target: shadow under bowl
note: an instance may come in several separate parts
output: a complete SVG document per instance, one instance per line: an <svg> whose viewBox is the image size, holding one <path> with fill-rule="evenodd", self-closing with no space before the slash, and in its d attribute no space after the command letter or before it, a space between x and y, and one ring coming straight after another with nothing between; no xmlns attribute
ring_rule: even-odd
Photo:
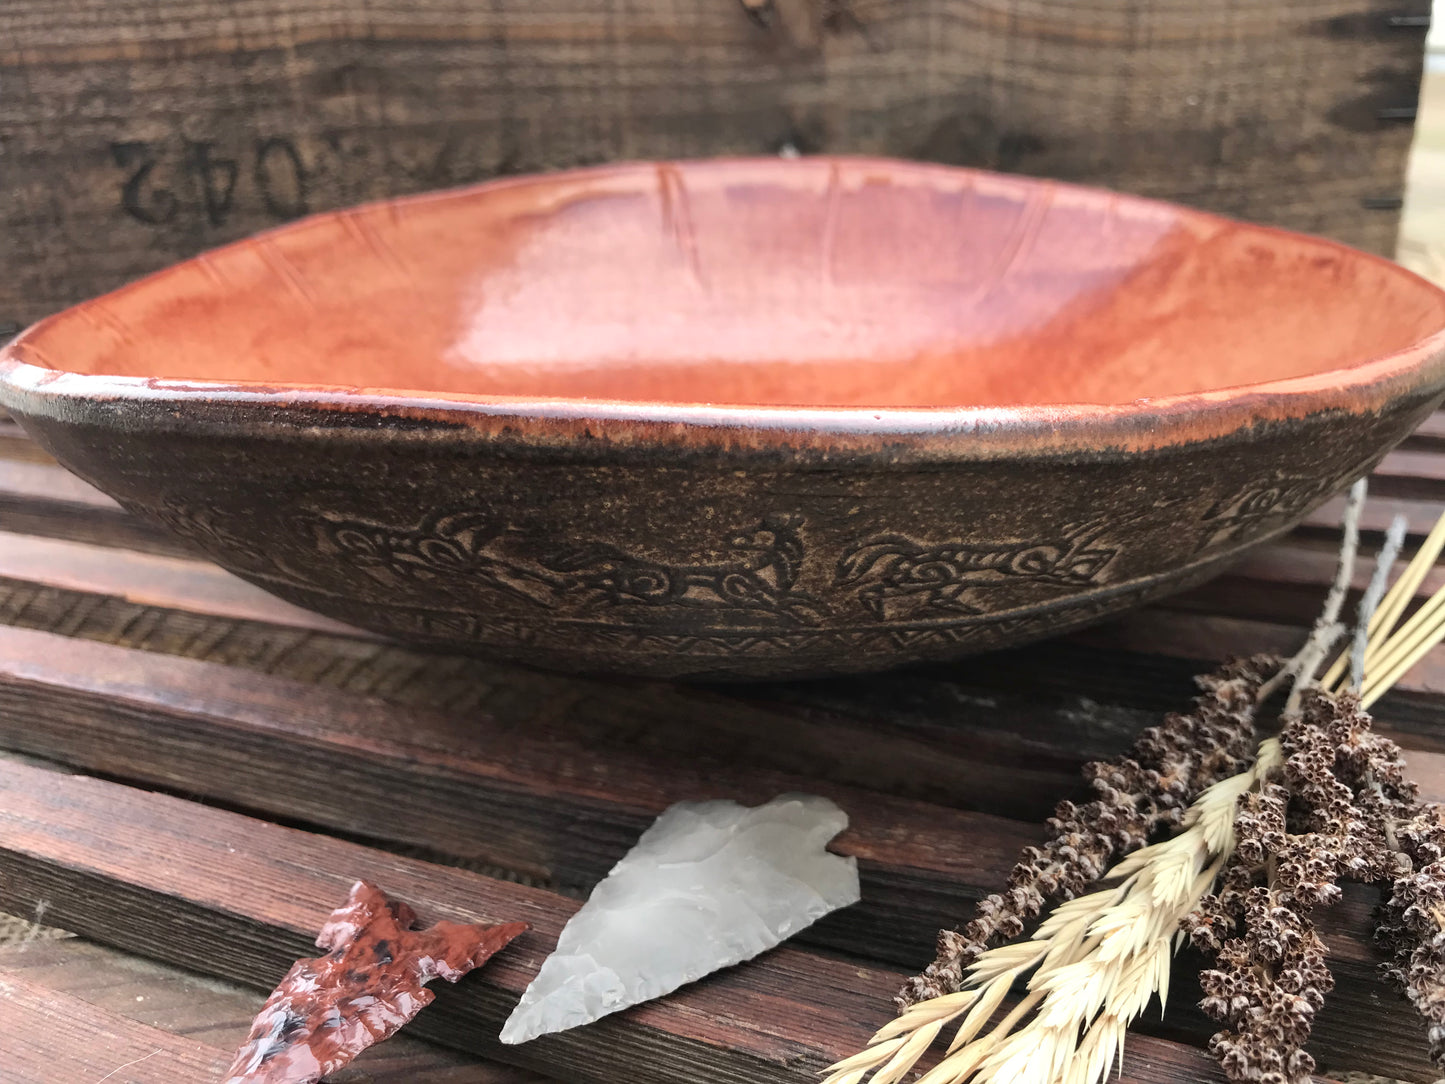
<svg viewBox="0 0 1445 1084"><path fill-rule="evenodd" d="M296 604L382 633L559 668L702 678L779 678L863 671L999 648L1061 632L1204 580L1248 547L1283 531L1371 467L1445 397L1445 293L1388 261L1332 243L1109 192L954 168L878 160L811 158L624 165L509 180L313 217L190 260L38 323L0 352L0 400L58 460L141 516L170 527L229 570Z"/></svg>

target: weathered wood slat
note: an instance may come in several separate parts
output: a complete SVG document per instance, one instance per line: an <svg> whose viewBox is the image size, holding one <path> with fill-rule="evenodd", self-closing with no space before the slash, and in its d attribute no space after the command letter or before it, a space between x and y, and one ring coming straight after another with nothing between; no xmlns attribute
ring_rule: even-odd
<svg viewBox="0 0 1445 1084"><path fill-rule="evenodd" d="M444 720L414 712L403 719L383 705L264 679L241 704L224 668L141 656L95 645L79 645L76 657L60 659L54 637L0 630L0 658L28 660L0 677L0 744L95 770L378 838L422 844L433 850L557 873L560 863L577 883L589 884L601 876L651 814L673 800L726 794L752 801L801 783L735 763L679 763L669 757L587 743L557 727L521 738L495 732L490 720ZM799 939L909 966L927 958L938 917L966 907L967 897L1000 884L1017 847L1035 837L1032 826L833 788L814 779L805 785L840 801L855 820L837 848L860 857L864 873L864 904L810 930ZM1343 980L1335 1012L1372 1008L1374 955L1358 941L1369 914L1357 906L1338 917L1336 945ZM1400 1007L1378 1019L1402 1065L1411 1066L1418 1025ZM1185 976L1167 1025L1174 1034L1206 1035L1209 1026L1187 1007L1198 994ZM1411 764L1431 795L1445 794L1445 755L1420 753ZM1371 1046L1346 1029L1322 1043L1331 1056L1357 1066Z"/></svg>
<svg viewBox="0 0 1445 1084"><path fill-rule="evenodd" d="M920 673L789 687L729 690L727 696L639 683L609 683L545 674L342 636L287 630L291 623L322 628L329 622L288 606L210 566L0 536L0 615L13 623L239 666L449 711L486 710L521 725L564 709L597 725L628 725L666 734L669 720L707 718L709 741L741 749L760 728L769 732L775 767L829 775L839 782L863 782L835 757L818 758L815 750L828 744L825 736L787 721L767 698L826 705L837 715L856 719L849 746L868 751L880 786L911 778L916 795L960 801L948 778L978 778L965 767L971 759L1013 762L1013 771L983 779L971 802L1020 816L1043 816L1053 797L1013 773L1032 765L1047 776L1062 769L1066 781L1075 766L1048 759L1045 741L1058 741L1060 726L1097 732L1112 712L1111 740L1120 744L1151 719L1115 707L1106 712L1080 707L1075 689L1090 689L1090 701L1133 703L1156 711L1177 709L1189 700L1192 674L1230 651L1291 649L1302 634L1293 626L1144 611L1080 636L1072 646L1048 645ZM989 743L940 760L926 751L940 720L995 734ZM1032 699L1010 693L1006 677L1015 667L1032 666ZM1428 659L1412 678L1427 695L1436 663ZM1413 711L1404 692L1382 706L1383 715L1393 720L1397 703ZM879 747L911 749L921 737L918 755L885 756ZM1085 743L1086 755L1108 755L1121 747ZM77 588L74 593L34 590L33 582ZM187 615L166 606L211 610L216 617ZM1051 688L1062 701L1052 706L1035 701ZM886 725L902 713L913 720L901 729ZM125 592L150 607L115 599L112 592ZM1086 665L1095 671L1085 682L1077 671ZM906 711L910 704L931 705L922 713ZM1099 658L1096 650L1127 652Z"/></svg>
<svg viewBox="0 0 1445 1084"><path fill-rule="evenodd" d="M0 413L0 459L21 462L40 464L54 464L54 460L29 437L18 423ZM4 337L0 335L0 343L4 342Z"/></svg>
<svg viewBox="0 0 1445 1084"><path fill-rule="evenodd" d="M23 1043L34 1050L33 1072L8 1075L22 1059L6 1064L6 1084L53 1084L101 1080L101 1071L64 1075L59 1067L78 1054L96 1064L105 1059L117 1064L136 1047L149 1054L144 1066L168 1084L195 1084L218 1077L247 1033L264 994L224 984L76 938L0 948L0 1026L9 1037L24 1031ZM473 1057L416 1040L403 1033L364 1052L353 1065L327 1077L330 1084L545 1084L540 1078L523 1070L478 1061ZM219 1064L217 1075L186 1075L186 1065ZM128 1070L110 1078L117 1084L140 1084L149 1077L127 1075ZM169 1050L178 1040L187 1051L179 1064Z"/></svg>
<svg viewBox="0 0 1445 1084"><path fill-rule="evenodd" d="M1378 496L1404 499L1445 501L1445 457L1433 451L1397 448L1386 455L1372 476L1371 488Z"/></svg>
<svg viewBox="0 0 1445 1084"><path fill-rule="evenodd" d="M1393 480L1376 475L1372 477L1370 499L1362 513L1360 523L1363 541L1370 543L1382 535L1397 514L1405 517L1407 524L1407 543L1416 543L1432 528L1439 517L1445 495L1432 498L1391 496L1388 491L1394 487L1383 483ZM1323 545L1338 540L1344 497L1340 496L1332 499L1304 518L1296 537L1309 539Z"/></svg>
<svg viewBox="0 0 1445 1084"><path fill-rule="evenodd" d="M483 710L521 721L565 709L602 725L605 719L666 732L668 719L701 717L718 721L710 736L730 748L744 746L760 726L769 733L777 767L830 774L839 782L859 782L858 775L839 774L836 758L817 759L818 735L785 723L776 701L824 706L836 716L855 719L854 744L875 749L879 733L897 742L904 734L888 730L888 721L907 716L914 734L943 720L993 734L993 744L966 751L962 759L1010 756L1016 767L1047 754L1028 732L1057 738L1059 722L1096 732L1112 712L1114 741L1121 742L1151 720L1116 706L1104 711L1080 704L1078 690L1087 689L1089 702L1133 705L1154 712L1178 709L1192 696L1191 675L1229 652L1292 649L1302 634L1298 626L1145 610L1062 642L928 670L849 681L732 689L724 696L654 685L600 682L491 664L481 660L415 651L348 631L337 635L312 630L341 626L286 605L209 565L0 534L0 620L170 654L179 654L450 711ZM1428 727L1430 689L1440 687L1434 658L1423 663L1379 710L1386 719ZM1001 811L1042 817L1053 797L1007 773L984 781L972 804L999 801ZM885 778L914 778L917 795L956 800L941 782L960 765L920 754L906 772L893 770L904 758L876 757ZM1085 745L1091 755L1106 755L1120 748ZM1058 762L1033 760L1045 772L1059 771Z"/></svg>
<svg viewBox="0 0 1445 1084"><path fill-rule="evenodd" d="M116 502L56 464L5 456L6 448L0 443L0 524L7 530L116 545L149 552L193 556L194 550L181 540L126 513Z"/></svg>
<svg viewBox="0 0 1445 1084"><path fill-rule="evenodd" d="M1333 579L1338 557L1338 518L1329 539L1317 545L1294 538L1266 545L1248 554L1219 577L1185 593L1162 600L1150 610L1187 610L1200 614L1309 627L1317 617L1325 592ZM1373 572L1373 557L1378 547L1367 540L1354 573L1347 605L1356 606ZM1445 585L1445 564L1428 573L1418 590L1410 610ZM1433 525L1443 506L1423 504L1426 531ZM1413 554L1414 546L1408 547L1404 560ZM1389 517L1379 524L1383 532Z"/></svg>
<svg viewBox="0 0 1445 1084"><path fill-rule="evenodd" d="M369 4L364 19L326 0L154 3L142 0L9 0L0 57L9 90L0 117L7 167L0 237L9 272L0 282L0 323L22 324L182 257L307 212L507 174L609 160L804 150L886 154L992 167L1110 186L1333 236L1384 253L1393 247L1411 125L1402 121L1418 98L1423 31L1400 15L1429 14L1424 0L1220 0L1188 5L1118 0L1032 12L956 0L736 3L591 0L505 0L478 6L439 0Z"/></svg>
<svg viewBox="0 0 1445 1084"><path fill-rule="evenodd" d="M778 772L734 749L724 758L708 748L707 727L679 717L670 736L657 741L565 716L535 718L525 728L481 714L440 715L188 660L155 656L0 627L0 746L98 772L360 836L403 843L586 887L600 880L656 815L676 801L728 797L753 805L791 791L808 790L833 798L850 815L851 825L835 846L860 860L866 900L807 930L804 940L906 966L929 955L940 921L998 886L1021 847L1039 838L1034 825ZM968 761L945 746L934 753L959 769L950 783L965 803L983 776L1003 770ZM1070 782L1018 769L1013 786L1044 783L1056 794Z"/></svg>
<svg viewBox="0 0 1445 1084"><path fill-rule="evenodd" d="M666 730L667 719L702 717L729 730L714 730L710 739L729 748L749 744L748 733L768 732L767 748L789 769L818 771L817 736L807 731L794 741L783 718L761 702L771 690L733 689L725 696L641 683L601 682L492 664L482 660L426 653L371 640L367 634L330 635L327 620L283 604L210 565L164 561L101 548L64 545L0 534L0 621L222 663L381 696L394 701L455 710L483 709L520 722L565 706L599 725L604 717L630 718L634 727ZM972 699L966 688L934 683L944 716L986 728L1007 706L1006 744L1038 727L1054 729L1037 706L1003 691ZM802 686L817 692L832 688L861 692L874 682L887 689L890 706L916 702L919 680L883 678ZM918 793L949 794L931 789L933 758L921 755L905 774L920 781ZM1119 739L1148 724L1144 719L1119 712ZM1076 697L1058 709L1041 709L1078 721ZM1046 811L1037 788L1025 788L1037 816ZM877 732L886 714L869 709L867 728ZM1039 743L1021 739L1029 756L1041 756ZM888 758L877 757L874 771L887 771ZM1185 674L1181 694L1186 701L1192 689ZM851 747L870 749L854 735ZM983 789L977 800L987 801L994 793Z"/></svg>
<svg viewBox="0 0 1445 1084"><path fill-rule="evenodd" d="M1445 439L1445 410L1439 410L1427 416L1416 429L1411 438L1438 439Z"/></svg>
<svg viewBox="0 0 1445 1084"><path fill-rule="evenodd" d="M929 743L889 731L870 720L825 731L789 714L700 690L645 683L603 682L491 664L481 660L413 651L367 638L324 634L325 620L286 606L210 566L147 558L86 547L74 563L75 547L0 538L0 618L15 624L241 667L238 676L254 670L382 697L395 702L456 712L488 711L519 730L562 715L613 732L643 734L655 745L675 734L682 742L675 751L689 753L704 742L718 755L757 749L778 769L811 774L835 774L838 781L908 786L908 793L960 800L956 777L971 778L966 767L977 746L941 760ZM1029 741L1008 733L999 740L1001 751L1019 745L1014 771L973 776L972 804L996 801L1007 811L1038 817L1048 812L1045 783L1058 771ZM1054 709L1019 704L1010 727L1026 733L1034 716ZM990 717L994 706L957 701L964 714ZM219 614L213 617L159 608L161 602ZM848 734L843 747L859 755L843 758L836 753L838 735ZM770 735L767 744L754 741L758 732ZM248 617L274 617L275 624Z"/></svg>
<svg viewBox="0 0 1445 1084"><path fill-rule="evenodd" d="M91 512L118 513L124 511L114 500L58 464L28 461L13 461L8 458L0 459L0 493L17 504L26 500L39 501L46 500L62 502L78 506Z"/></svg>
<svg viewBox="0 0 1445 1084"><path fill-rule="evenodd" d="M1227 652L1238 654L1261 652L1290 654L1304 643L1304 631L1298 627L1232 618L1203 616L1191 625L1176 621L1168 611L1142 610L1077 636L1073 643L1126 653L1143 659L1152 654L1177 659L1194 659L1205 664ZM1414 716L1438 707L1440 695L1445 689L1445 653L1435 651L1422 658L1379 703L1375 713L1387 719Z"/></svg>
<svg viewBox="0 0 1445 1084"><path fill-rule="evenodd" d="M562 896L379 852L337 839L280 827L165 796L13 763L0 763L0 907L28 913L43 898L49 919L94 940L219 977L267 989L297 955L310 951L308 941L353 880L364 876L413 904L425 922L445 917L461 921L528 920L535 927L485 967L456 986L439 989L437 1001L411 1024L412 1032L467 1051L585 1084L616 1081L801 1084L831 1059L859 1047L887 1015L887 999L902 975L785 947L662 999L577 1030L510 1048L494 1041L502 1020L576 904ZM1123 1080L1146 1084L1223 1079L1202 1050L1140 1035L1126 1051Z"/></svg>
<svg viewBox="0 0 1445 1084"><path fill-rule="evenodd" d="M1371 557L1383 540L1385 532L1396 514L1404 517L1407 528L1402 555L1408 559L1438 520L1445 502L1384 497L1377 497L1372 490L1368 506L1374 509L1361 517L1361 544L1363 557ZM1340 540L1339 521L1345 502L1342 496L1332 500L1305 520L1289 538L1288 542L1316 550L1337 549Z"/></svg>
<svg viewBox="0 0 1445 1084"><path fill-rule="evenodd" d="M52 991L0 969L0 1031L6 1035L3 1074L7 1084L53 1084L58 1081L122 1080L127 1084L177 1084L180 1080L208 1084L223 1080L230 1061L229 1055L196 1041L139 1024L90 1005L76 997Z"/></svg>
<svg viewBox="0 0 1445 1084"><path fill-rule="evenodd" d="M372 635L286 603L202 559L142 553L80 542L71 542L0 531L0 578L59 590L115 597L136 605L224 616L233 620L256 621L311 632L341 632L361 639Z"/></svg>
<svg viewBox="0 0 1445 1084"><path fill-rule="evenodd" d="M1401 450L1416 451L1426 451L1438 453L1445 451L1445 412L1438 411L1426 418L1400 446Z"/></svg>

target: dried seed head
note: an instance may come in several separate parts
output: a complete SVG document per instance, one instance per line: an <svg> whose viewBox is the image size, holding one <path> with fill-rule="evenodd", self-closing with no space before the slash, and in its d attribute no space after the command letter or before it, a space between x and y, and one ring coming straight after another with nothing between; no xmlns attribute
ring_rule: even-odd
<svg viewBox="0 0 1445 1084"><path fill-rule="evenodd" d="M1246 769L1253 762L1256 705L1260 688L1282 663L1269 655L1231 660L1215 672L1197 679L1201 692L1189 714L1169 714L1161 725L1143 731L1128 754L1113 761L1090 763L1083 771L1094 797L1083 805L1062 801L1047 824L1049 839L1042 847L1026 847L1010 876L1007 890L978 903L973 918L962 930L940 933L937 958L922 974L910 980L897 999L900 1008L959 990L968 966L995 942L1020 936L1049 900L1071 899L1089 890L1118 858L1144 846L1155 833L1181 825L1186 810L1207 787Z"/></svg>
<svg viewBox="0 0 1445 1084"><path fill-rule="evenodd" d="M1203 1010L1225 1026L1211 1044L1230 1080L1307 1084L1314 1062L1304 1050L1314 1016L1332 987L1325 949L1310 918L1313 908L1336 900L1339 880L1384 881L1399 873L1394 848L1417 846L1420 857L1445 855L1445 831L1421 818L1415 788L1405 779L1398 747L1372 732L1369 718L1351 694L1331 696L1316 691L1303 694L1299 712L1288 719L1279 739L1284 761L1267 784L1240 799L1236 822L1239 843L1215 890L1183 924L1195 945L1214 956L1215 966L1202 974ZM1445 978L1445 932L1434 915L1445 915L1445 878L1397 882L1381 937L1396 951L1395 978L1410 989L1423 1014L1445 1032L1445 995L1433 997ZM1419 946L1422 933L1440 938L1441 955L1435 960Z"/></svg>

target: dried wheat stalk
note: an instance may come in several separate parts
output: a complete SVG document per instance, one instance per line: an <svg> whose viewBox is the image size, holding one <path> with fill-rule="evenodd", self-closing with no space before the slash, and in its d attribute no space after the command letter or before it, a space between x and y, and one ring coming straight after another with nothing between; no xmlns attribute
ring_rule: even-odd
<svg viewBox="0 0 1445 1084"><path fill-rule="evenodd" d="M968 968L966 990L913 1005L877 1033L868 1049L830 1068L824 1084L858 1084L872 1071L871 1084L893 1084L910 1071L943 1028L963 1017L947 1057L918 1084L989 1084L1096 1084L1105 1077L1123 1046L1124 1032L1157 992L1162 1002L1166 995L1171 946L1180 923L1210 886L1233 847L1234 810L1239 797L1279 763L1279 740L1264 742L1250 769L1210 787L1187 811L1184 830L1171 839L1139 849L1108 872L1118 884L1058 905L1029 940L985 950ZM1028 975L1025 997L1002 1022L984 1034L982 1030L1013 985Z"/></svg>

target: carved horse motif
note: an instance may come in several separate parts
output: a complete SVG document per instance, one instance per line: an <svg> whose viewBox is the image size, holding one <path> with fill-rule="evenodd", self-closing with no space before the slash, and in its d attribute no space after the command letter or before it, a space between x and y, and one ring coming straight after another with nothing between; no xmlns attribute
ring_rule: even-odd
<svg viewBox="0 0 1445 1084"><path fill-rule="evenodd" d="M557 584L556 578L497 552L493 547L502 532L487 514L463 512L431 515L415 528L399 528L363 521L325 520L318 529L325 545L348 563L383 582L405 581L451 583L471 579L532 602L545 602Z"/></svg>
<svg viewBox="0 0 1445 1084"><path fill-rule="evenodd" d="M916 610L971 614L987 612L979 596L1025 584L1075 588L1095 583L1119 550L1096 544L1103 527L1097 523L1066 529L1060 538L1042 542L993 544L956 542L922 543L898 534L876 535L850 548L840 559L835 580L841 586L864 584L857 594L862 605L881 619L894 616L899 603L907 614Z"/></svg>
<svg viewBox="0 0 1445 1084"><path fill-rule="evenodd" d="M1323 477L1282 476L1270 481L1253 484L1215 502L1202 516L1197 551L1201 552L1224 545L1235 545L1287 526L1365 472L1364 465L1355 464L1346 470Z"/></svg>
<svg viewBox="0 0 1445 1084"><path fill-rule="evenodd" d="M771 514L752 529L736 533L726 540L720 561L691 563L670 563L636 555L607 544L593 544L557 555L543 562L547 569L565 577L565 590L583 592L595 603L762 611L796 622L817 618L810 599L795 589L805 551L798 530L803 521L801 515Z"/></svg>

